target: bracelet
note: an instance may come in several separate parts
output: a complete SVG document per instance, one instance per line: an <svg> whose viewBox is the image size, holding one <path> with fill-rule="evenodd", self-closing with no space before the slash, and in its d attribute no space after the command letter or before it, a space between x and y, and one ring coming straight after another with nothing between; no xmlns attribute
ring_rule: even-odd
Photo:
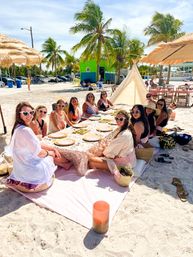
<svg viewBox="0 0 193 257"><path fill-rule="evenodd" d="M46 150L45 149L46 153L45 157L49 156L49 152Z"/></svg>

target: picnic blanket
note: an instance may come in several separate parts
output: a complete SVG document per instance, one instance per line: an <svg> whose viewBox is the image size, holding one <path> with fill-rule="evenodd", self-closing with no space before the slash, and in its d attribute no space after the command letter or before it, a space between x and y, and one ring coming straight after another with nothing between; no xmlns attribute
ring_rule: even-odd
<svg viewBox="0 0 193 257"><path fill-rule="evenodd" d="M77 173L73 168L68 171L60 168L56 172L56 177L52 186L47 190L37 193L24 193L17 190L16 191L42 207L44 207L64 216L80 224L89 229L92 227L92 215L93 203L99 200L103 200L108 202L110 206L110 210L109 225L110 225L115 214L124 198L137 179L141 176L145 168L145 161L139 159L135 168L135 175L130 183L129 187L121 187L115 182L113 177L110 173L102 171L90 170L87 172L86 176L80 177Z"/></svg>

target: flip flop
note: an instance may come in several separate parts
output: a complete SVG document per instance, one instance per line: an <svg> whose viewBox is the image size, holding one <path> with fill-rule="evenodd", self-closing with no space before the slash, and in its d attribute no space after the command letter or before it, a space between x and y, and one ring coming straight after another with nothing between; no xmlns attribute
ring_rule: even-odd
<svg viewBox="0 0 193 257"><path fill-rule="evenodd" d="M170 154L162 153L164 154L159 154L159 156L165 157L171 159L171 160L175 158L169 155Z"/></svg>
<svg viewBox="0 0 193 257"><path fill-rule="evenodd" d="M175 187L176 185L176 192L178 196L182 202L186 202L187 200L188 192L186 192L180 179L175 177L174 177L172 181L172 183Z"/></svg>
<svg viewBox="0 0 193 257"><path fill-rule="evenodd" d="M154 160L157 162L164 163L173 163L170 161L166 160L162 157L158 157L160 156L156 157Z"/></svg>

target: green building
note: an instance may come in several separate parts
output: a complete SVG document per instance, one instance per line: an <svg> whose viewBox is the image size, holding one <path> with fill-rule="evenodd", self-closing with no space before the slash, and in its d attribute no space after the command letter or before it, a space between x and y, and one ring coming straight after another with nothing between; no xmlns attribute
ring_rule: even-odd
<svg viewBox="0 0 193 257"><path fill-rule="evenodd" d="M97 65L95 60L90 60L86 61L80 61L80 80L85 82L90 81L91 83L95 83L97 79ZM115 69L111 67L107 63L105 60L101 60L99 70L99 74L100 74L99 78L106 83L114 83L115 81Z"/></svg>

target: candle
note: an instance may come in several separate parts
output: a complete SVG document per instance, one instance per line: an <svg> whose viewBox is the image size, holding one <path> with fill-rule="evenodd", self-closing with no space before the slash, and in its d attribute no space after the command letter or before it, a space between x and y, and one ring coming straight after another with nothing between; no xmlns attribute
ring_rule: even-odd
<svg viewBox="0 0 193 257"><path fill-rule="evenodd" d="M108 203L104 201L98 201L93 204L93 230L98 233L106 233L108 229L109 223L109 208L110 208Z"/></svg>

